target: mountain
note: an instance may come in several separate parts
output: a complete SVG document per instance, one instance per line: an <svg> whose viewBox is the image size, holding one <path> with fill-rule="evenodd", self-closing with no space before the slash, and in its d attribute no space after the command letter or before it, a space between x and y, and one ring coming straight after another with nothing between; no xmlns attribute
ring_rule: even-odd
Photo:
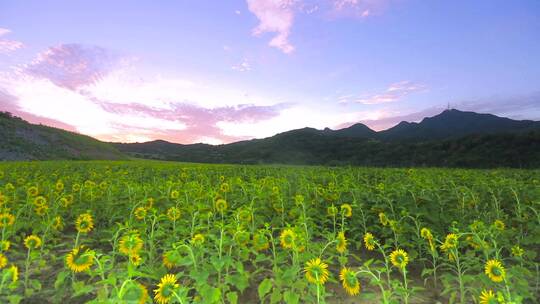
<svg viewBox="0 0 540 304"><path fill-rule="evenodd" d="M0 138L4 139L0 144L0 160L47 159L123 159L133 157L137 158L206 163L274 164L321 165L403 166L479 167L484 168L501 167L540 168L540 122L530 121L518 121L487 114L448 110L417 123L402 122L388 130L376 132L359 123L339 130L306 128L287 131L267 138L250 140L221 145L197 144L178 144L160 140L141 143L104 143L87 136L39 125L32 125L7 113L0 113Z"/></svg>
<svg viewBox="0 0 540 304"><path fill-rule="evenodd" d="M540 122L528 120L514 120L489 114L481 114L473 112L469 112L452 109L453 110L446 110L436 116L425 118L419 123L402 122L392 128L378 132L377 138L387 141L401 141L406 140L423 141L428 140L457 138L469 135L478 134L492 134L518 132L532 130L540 128Z"/></svg>
<svg viewBox="0 0 540 304"><path fill-rule="evenodd" d="M127 159L126 155L120 152L112 146L106 143L97 140L91 137L55 128L39 125L31 124L6 112L0 112L0 160L34 160L57 159L76 159L80 160L87 159Z"/></svg>

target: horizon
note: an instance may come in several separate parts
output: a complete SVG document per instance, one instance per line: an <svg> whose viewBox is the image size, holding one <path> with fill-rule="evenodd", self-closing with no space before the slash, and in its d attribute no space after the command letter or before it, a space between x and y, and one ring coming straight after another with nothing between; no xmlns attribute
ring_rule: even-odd
<svg viewBox="0 0 540 304"><path fill-rule="evenodd" d="M415 0L248 0L223 3L205 2L167 2L160 5L136 1L73 3L69 1L29 2L5 1L0 4L0 110L10 112L28 121L68 130L109 142L141 142L159 140L185 144L196 143L220 144L265 137L303 127L340 129L361 122L377 132L390 128L402 121L415 122L440 113L449 107L521 120L540 120L540 89L536 80L540 78L540 3L536 1L490 1L426 2ZM459 29L467 26L467 33Z"/></svg>

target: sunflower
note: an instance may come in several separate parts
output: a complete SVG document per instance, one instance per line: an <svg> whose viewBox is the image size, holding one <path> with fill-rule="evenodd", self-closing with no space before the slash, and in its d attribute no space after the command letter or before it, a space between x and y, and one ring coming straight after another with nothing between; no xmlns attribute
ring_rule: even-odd
<svg viewBox="0 0 540 304"><path fill-rule="evenodd" d="M374 250L376 243L375 239L373 235L373 234L369 233L369 232L364 235L364 242L366 249L370 251Z"/></svg>
<svg viewBox="0 0 540 304"><path fill-rule="evenodd" d="M280 242L282 247L286 249L292 249L295 244L296 236L295 232L292 229L288 228L282 231L280 237Z"/></svg>
<svg viewBox="0 0 540 304"><path fill-rule="evenodd" d="M40 216L42 216L46 214L49 208L49 206L47 205L41 205L35 208L35 213Z"/></svg>
<svg viewBox="0 0 540 304"><path fill-rule="evenodd" d="M257 251L263 251L269 248L270 245L267 237L263 231L262 231L255 234L252 241L254 249Z"/></svg>
<svg viewBox="0 0 540 304"><path fill-rule="evenodd" d="M134 212L135 217L139 220L143 220L146 217L147 213L147 209L144 207L137 207Z"/></svg>
<svg viewBox="0 0 540 304"><path fill-rule="evenodd" d="M306 279L311 283L322 285L327 281L329 276L328 265L320 260L320 258L315 258L306 262L304 269Z"/></svg>
<svg viewBox="0 0 540 304"><path fill-rule="evenodd" d="M55 230L60 231L64 228L64 225L61 216L56 216L53 220L53 225L52 225Z"/></svg>
<svg viewBox="0 0 540 304"><path fill-rule="evenodd" d="M92 215L88 213L84 213L84 214L79 215L76 221L76 228L78 232L83 233L87 233L91 231L94 227L93 219Z"/></svg>
<svg viewBox="0 0 540 304"><path fill-rule="evenodd" d="M398 268L403 269L405 268L409 261L408 255L405 251L401 249L398 249L393 251L390 255L390 259L393 265Z"/></svg>
<svg viewBox="0 0 540 304"><path fill-rule="evenodd" d="M238 220L242 223L247 224L251 222L252 218L251 211L247 209L240 209L242 210L238 211Z"/></svg>
<svg viewBox="0 0 540 304"><path fill-rule="evenodd" d="M0 253L0 269L4 268L7 265L8 261L7 257L4 254Z"/></svg>
<svg viewBox="0 0 540 304"><path fill-rule="evenodd" d="M138 254L137 253L129 255L129 259L130 263L136 266L139 266L141 264L142 260L141 256Z"/></svg>
<svg viewBox="0 0 540 304"><path fill-rule="evenodd" d="M355 272L350 269L346 267L344 267L340 272L339 279L341 280L343 288L344 288L349 295L353 296L359 294L361 288L360 283Z"/></svg>
<svg viewBox="0 0 540 304"><path fill-rule="evenodd" d="M176 289L180 287L175 276L172 274L167 274L161 278L160 282L157 287L154 291L155 296L154 297L157 303L162 304L170 303L169 302L173 297Z"/></svg>
<svg viewBox="0 0 540 304"><path fill-rule="evenodd" d="M346 217L351 217L352 215L352 208L350 204L343 204L340 206L341 214L344 215Z"/></svg>
<svg viewBox="0 0 540 304"><path fill-rule="evenodd" d="M125 235L120 239L119 244L119 251L124 254L127 255L136 255L143 247L143 241L137 233L132 232Z"/></svg>
<svg viewBox="0 0 540 304"><path fill-rule="evenodd" d="M58 181L55 185L55 188L57 192L62 192L64 189L64 183L62 181Z"/></svg>
<svg viewBox="0 0 540 304"><path fill-rule="evenodd" d="M424 227L425 228L422 228L420 233L421 237L427 240L429 244L430 248L432 252L436 250L433 240L434 239L432 234L430 230L429 229Z"/></svg>
<svg viewBox="0 0 540 304"><path fill-rule="evenodd" d="M230 191L230 187L228 183L222 183L220 187L220 191L225 193Z"/></svg>
<svg viewBox="0 0 540 304"><path fill-rule="evenodd" d="M13 184L11 183L7 183L5 186L6 191L13 191L15 188Z"/></svg>
<svg viewBox="0 0 540 304"><path fill-rule="evenodd" d="M176 250L172 250L165 252L163 255L163 264L166 268L171 269L179 265L181 261L182 257L178 251Z"/></svg>
<svg viewBox="0 0 540 304"><path fill-rule="evenodd" d="M451 233L447 235L444 242L441 246L441 249L446 252L450 250L451 249L457 248L458 244L458 240L459 238L456 234L452 233Z"/></svg>
<svg viewBox="0 0 540 304"><path fill-rule="evenodd" d="M75 192L79 192L81 189L81 185L77 183L76 183L72 185L72 191Z"/></svg>
<svg viewBox="0 0 540 304"><path fill-rule="evenodd" d="M61 202L59 203L63 206L61 207L67 208L70 204L69 200L65 197L62 197L59 202Z"/></svg>
<svg viewBox="0 0 540 304"><path fill-rule="evenodd" d="M180 218L181 212L179 208L175 207L172 207L167 210L167 218L168 216L169 220L174 221L178 220Z"/></svg>
<svg viewBox="0 0 540 304"><path fill-rule="evenodd" d="M336 207L332 204L331 206L327 207L327 214L328 216L333 217L337 215L338 211L337 207Z"/></svg>
<svg viewBox="0 0 540 304"><path fill-rule="evenodd" d="M250 240L250 233L246 231L242 230L235 232L234 238L235 242L239 245L243 246L247 244Z"/></svg>
<svg viewBox="0 0 540 304"><path fill-rule="evenodd" d="M145 208L147 209L151 209L153 207L155 200L154 198L150 197L148 199L147 197L146 204Z"/></svg>
<svg viewBox="0 0 540 304"><path fill-rule="evenodd" d="M179 197L179 191L175 190L173 190L172 192L171 190L170 197L173 199L178 199Z"/></svg>
<svg viewBox="0 0 540 304"><path fill-rule="evenodd" d="M338 253L344 253L347 248L347 240L344 233L345 232L339 232L337 237L336 240L337 242L336 249Z"/></svg>
<svg viewBox="0 0 540 304"><path fill-rule="evenodd" d="M36 196L33 202L33 203L36 208L38 208L47 204L47 201L45 197L41 196Z"/></svg>
<svg viewBox="0 0 540 304"><path fill-rule="evenodd" d="M15 216L9 213L5 212L5 213L0 214L0 228L7 227L13 225L15 221Z"/></svg>
<svg viewBox="0 0 540 304"><path fill-rule="evenodd" d="M6 269L7 271L5 275L7 274L7 277L3 277L7 280L7 279L11 279L12 283L14 283L18 281L19 277L19 271L17 266L13 264L8 268Z"/></svg>
<svg viewBox="0 0 540 304"><path fill-rule="evenodd" d="M485 273L492 281L497 283L503 281L505 277L505 271L504 267L500 261L495 259L490 259L492 260L487 261L485 265Z"/></svg>
<svg viewBox="0 0 540 304"><path fill-rule="evenodd" d="M4 252L9 250L11 244L10 241L6 240L2 241L0 241L0 251L3 251Z"/></svg>
<svg viewBox="0 0 540 304"><path fill-rule="evenodd" d="M66 256L65 260L67 265L70 270L76 273L82 272L88 270L93 265L94 261L94 251L83 245L82 245L75 248L69 253Z"/></svg>
<svg viewBox="0 0 540 304"><path fill-rule="evenodd" d="M221 198L215 201L215 208L218 212L222 213L226 210L228 205L227 204L226 200L225 200Z"/></svg>
<svg viewBox="0 0 540 304"><path fill-rule="evenodd" d="M194 235L191 240L191 243L196 246L200 246L205 243L205 239L204 235L199 233Z"/></svg>
<svg viewBox="0 0 540 304"><path fill-rule="evenodd" d="M523 249L518 245L516 245L511 248L512 255L516 257L522 257L524 253L524 249Z"/></svg>
<svg viewBox="0 0 540 304"><path fill-rule="evenodd" d="M300 194L296 194L298 195L295 195L294 200L296 205L298 206L303 204L305 200L304 196Z"/></svg>
<svg viewBox="0 0 540 304"><path fill-rule="evenodd" d="M38 236L34 235L30 235L25 238L24 243L25 247L29 249L36 249L42 246L42 241Z"/></svg>
<svg viewBox="0 0 540 304"><path fill-rule="evenodd" d="M493 225L496 229L500 231L504 231L506 226L505 227L505 223L501 220L498 219L494 221Z"/></svg>
<svg viewBox="0 0 540 304"><path fill-rule="evenodd" d="M495 304L499 303L495 295L492 290L483 290L479 298L479 304Z"/></svg>
<svg viewBox="0 0 540 304"><path fill-rule="evenodd" d="M381 212L378 214L380 223L384 226L386 226L388 223L388 219L385 214L386 213Z"/></svg>
<svg viewBox="0 0 540 304"><path fill-rule="evenodd" d="M27 189L27 194L28 196L33 197L37 196L39 193L38 188L36 186L32 186Z"/></svg>
<svg viewBox="0 0 540 304"><path fill-rule="evenodd" d="M125 290L121 298L121 299L125 301L121 303L131 303L144 304L148 302L149 298L148 290L147 290L145 286L140 283L133 281L129 281L129 283L124 290Z"/></svg>

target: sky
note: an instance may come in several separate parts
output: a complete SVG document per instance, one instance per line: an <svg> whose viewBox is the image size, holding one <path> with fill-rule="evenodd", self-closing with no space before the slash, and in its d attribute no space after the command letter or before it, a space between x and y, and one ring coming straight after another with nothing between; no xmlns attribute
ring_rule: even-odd
<svg viewBox="0 0 540 304"><path fill-rule="evenodd" d="M439 113L448 107L521 119L540 120L540 1L534 0L429 0L265 0L87 1L0 0L0 110L10 112L31 122L49 125L92 136L104 141L137 142L161 139L179 143L226 143L253 138L263 138L288 130L306 127L337 129L361 122L376 130L388 129L401 121L417 121Z"/></svg>

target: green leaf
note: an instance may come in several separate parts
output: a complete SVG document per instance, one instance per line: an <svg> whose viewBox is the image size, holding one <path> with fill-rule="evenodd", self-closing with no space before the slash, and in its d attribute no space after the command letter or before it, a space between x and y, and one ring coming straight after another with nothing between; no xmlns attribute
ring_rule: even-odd
<svg viewBox="0 0 540 304"><path fill-rule="evenodd" d="M286 304L298 304L299 302L300 296L296 293L295 293L290 290L286 290L283 296L283 297Z"/></svg>
<svg viewBox="0 0 540 304"><path fill-rule="evenodd" d="M228 292L226 296L229 303L232 304L237 304L238 300L238 296L237 292Z"/></svg>
<svg viewBox="0 0 540 304"><path fill-rule="evenodd" d="M71 272L67 271L62 271L60 272L59 272L55 281L54 285L55 289L59 289L64 283L67 276L70 275Z"/></svg>
<svg viewBox="0 0 540 304"><path fill-rule="evenodd" d="M258 292L259 298L262 302L267 293L268 294L272 288L272 282L270 279L266 278L259 284L258 288Z"/></svg>
<svg viewBox="0 0 540 304"><path fill-rule="evenodd" d="M273 304L275 303L279 303L281 300L281 293L280 289L276 288L272 291L270 303L271 302Z"/></svg>

